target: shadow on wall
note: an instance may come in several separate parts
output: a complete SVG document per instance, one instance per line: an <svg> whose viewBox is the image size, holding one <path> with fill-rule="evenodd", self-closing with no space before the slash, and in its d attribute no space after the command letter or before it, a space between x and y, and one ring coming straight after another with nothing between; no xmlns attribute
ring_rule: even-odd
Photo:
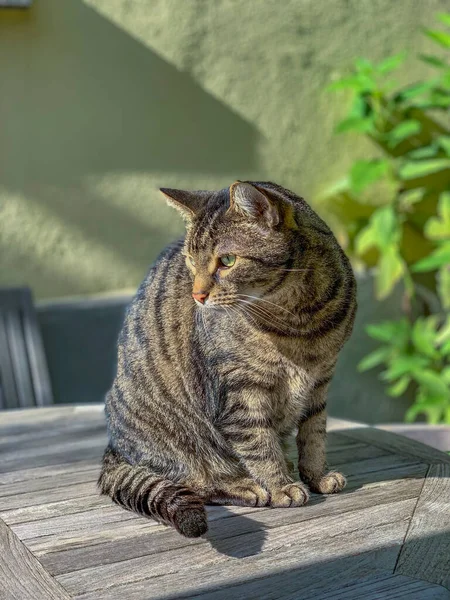
<svg viewBox="0 0 450 600"><path fill-rule="evenodd" d="M169 175L205 174L239 176L255 167L258 132L255 128L199 86L189 74L180 71L79 0L40 0L28 11L1 11L0 16L0 74L1 78L0 117L2 136L0 143L0 181L7 195L20 194L27 202L38 203L88 240L110 247L143 274L145 268L168 241L168 233L146 223L124 206L113 205L83 184L87 177L118 173L169 174L160 185L168 184ZM44 279L52 279L44 258L24 256L23 248L7 248L8 255L17 254L17 269L26 261L35 261L34 269L42 269Z"/></svg>
<svg viewBox="0 0 450 600"><path fill-rule="evenodd" d="M137 171L201 172L224 173L251 168L254 164L255 129L223 104L199 87L189 75L178 70L79 0L42 0L35 4L25 20L16 12L11 18L1 14L0 35L7 47L14 49L14 63L7 68L7 57L2 69L2 119L8 152L2 157L2 182L12 184L26 180L66 184L86 175L120 170Z"/></svg>

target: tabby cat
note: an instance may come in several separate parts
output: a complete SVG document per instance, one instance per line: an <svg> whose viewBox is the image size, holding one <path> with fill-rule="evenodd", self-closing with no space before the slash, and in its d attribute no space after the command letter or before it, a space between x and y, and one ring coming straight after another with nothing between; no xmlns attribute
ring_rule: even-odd
<svg viewBox="0 0 450 600"><path fill-rule="evenodd" d="M271 182L236 182L229 188L216 192L162 189L168 203L180 211L188 226L185 238L165 249L149 272L129 308L119 340L117 374L105 401L109 440L104 456L99 481L100 491L125 508L170 525L187 537L198 537L207 531L205 503L232 504L246 506L297 507L308 501L308 490L326 494L341 491L346 482L342 473L327 472L325 452L326 422L326 394L339 352L351 332L356 309L356 285L350 264L327 225L322 221L302 198ZM285 440L296 428L300 481L292 480L285 455Z"/></svg>

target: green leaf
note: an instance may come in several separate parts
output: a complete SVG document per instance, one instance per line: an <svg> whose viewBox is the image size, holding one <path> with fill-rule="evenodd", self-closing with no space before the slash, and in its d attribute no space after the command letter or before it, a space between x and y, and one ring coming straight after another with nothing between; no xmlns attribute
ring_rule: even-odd
<svg viewBox="0 0 450 600"><path fill-rule="evenodd" d="M439 346L445 342L450 339L450 315L448 315L445 322L444 323L440 328L436 338L436 342Z"/></svg>
<svg viewBox="0 0 450 600"><path fill-rule="evenodd" d="M360 160L355 162L351 168L350 175L351 187L355 194L360 194L366 187L382 178L387 173L389 166L389 161L382 159L376 159L372 160Z"/></svg>
<svg viewBox="0 0 450 600"><path fill-rule="evenodd" d="M448 68L448 66L446 62L442 60L435 56L429 55L419 55L419 59L435 67L440 68Z"/></svg>
<svg viewBox="0 0 450 600"><path fill-rule="evenodd" d="M437 402L434 402L428 398L420 402L417 402L409 408L405 415L405 422L413 422L417 416L422 413L426 415L427 421L431 424L437 424L440 420L442 414L445 407L445 402L441 398L437 398Z"/></svg>
<svg viewBox="0 0 450 600"><path fill-rule="evenodd" d="M362 372L373 368L383 363L389 358L391 351L390 347L381 346L383 347L378 348L366 356L359 362L358 366L358 370Z"/></svg>
<svg viewBox="0 0 450 600"><path fill-rule="evenodd" d="M447 109L450 105L450 94L437 90L435 90L430 93L428 98L414 103L414 108L423 110L436 109Z"/></svg>
<svg viewBox="0 0 450 600"><path fill-rule="evenodd" d="M450 64L449 66L441 76L439 80L439 85L445 89L444 93L447 97L448 95L448 91L450 91ZM437 88L436 92L441 93L443 93L438 89Z"/></svg>
<svg viewBox="0 0 450 600"><path fill-rule="evenodd" d="M404 418L405 422L410 423L414 421L417 417L420 414L424 412L424 410L421 404L418 403L414 403L406 412Z"/></svg>
<svg viewBox="0 0 450 600"><path fill-rule="evenodd" d="M354 241L354 245L356 254L360 256L364 254L372 247L378 247L378 240L375 228L371 225L368 225L359 232Z"/></svg>
<svg viewBox="0 0 450 600"><path fill-rule="evenodd" d="M350 110L348 114L349 117L366 117L370 116L373 112L371 106L367 101L364 95L359 94L354 97L353 103Z"/></svg>
<svg viewBox="0 0 450 600"><path fill-rule="evenodd" d="M450 309L450 266L442 266L438 273L438 294L443 308L447 310Z"/></svg>
<svg viewBox="0 0 450 600"><path fill-rule="evenodd" d="M441 377L446 384L450 386L450 366L446 366L448 367L443 368L441 372Z"/></svg>
<svg viewBox="0 0 450 600"><path fill-rule="evenodd" d="M445 357L450 356L450 340L444 342L441 347L440 349L441 355Z"/></svg>
<svg viewBox="0 0 450 600"><path fill-rule="evenodd" d="M450 157L450 136L441 136L437 138L437 141L440 147L445 151L446 155Z"/></svg>
<svg viewBox="0 0 450 600"><path fill-rule="evenodd" d="M386 389L389 396L396 397L401 396L406 390L411 380L411 379L407 374L399 379L396 383Z"/></svg>
<svg viewBox="0 0 450 600"><path fill-rule="evenodd" d="M355 131L364 133L368 133L374 131L374 126L372 118L362 117L349 117L339 122L335 128L335 133L343 133L349 131Z"/></svg>
<svg viewBox="0 0 450 600"><path fill-rule="evenodd" d="M437 145L431 144L433 145L424 146L411 151L406 154L409 159L416 160L420 160L426 158L430 158L434 157L438 153L439 149Z"/></svg>
<svg viewBox="0 0 450 600"><path fill-rule="evenodd" d="M439 358L439 354L436 349L436 343L437 317L432 316L427 318L419 317L414 324L411 335L412 341L417 351L433 358Z"/></svg>
<svg viewBox="0 0 450 600"><path fill-rule="evenodd" d="M435 397L439 397L445 399L450 397L450 391L445 381L440 374L430 369L423 369L417 368L412 375L413 379L422 387L422 393Z"/></svg>
<svg viewBox="0 0 450 600"><path fill-rule="evenodd" d="M399 196L399 200L402 207L408 207L412 205L422 201L426 190L425 188L415 188L403 191Z"/></svg>
<svg viewBox="0 0 450 600"><path fill-rule="evenodd" d="M444 240L450 237L450 192L445 192L440 195L438 206L437 208L438 216L430 218L425 225L424 232L429 239L440 241L438 240Z"/></svg>
<svg viewBox="0 0 450 600"><path fill-rule="evenodd" d="M450 242L443 244L426 257L420 260L411 267L412 272L428 272L437 269L450 263Z"/></svg>
<svg viewBox="0 0 450 600"><path fill-rule="evenodd" d="M397 216L392 205L387 205L375 210L371 216L367 226L361 230L355 239L355 250L358 255L364 254L369 248L374 247L378 248L383 251L388 249L392 244L398 242L400 237L400 230Z"/></svg>
<svg viewBox="0 0 450 600"><path fill-rule="evenodd" d="M450 159L432 159L434 160L412 161L407 161L402 164L399 169L399 175L401 179L408 180L426 176L433 173L448 169L450 169Z"/></svg>
<svg viewBox="0 0 450 600"><path fill-rule="evenodd" d="M412 119L408 120L405 120L388 132L387 136L388 142L388 146L392 148L398 145L398 144L421 131L421 123L417 120Z"/></svg>
<svg viewBox="0 0 450 600"><path fill-rule="evenodd" d="M404 271L404 263L396 246L392 245L383 252L378 263L378 267L375 280L375 289L377 299L381 300L387 297L392 291L395 285L400 279Z"/></svg>
<svg viewBox="0 0 450 600"><path fill-rule="evenodd" d="M404 61L406 57L406 52L400 53L387 58L378 64L375 68L379 73L384 74L391 72L399 67Z"/></svg>
<svg viewBox="0 0 450 600"><path fill-rule="evenodd" d="M408 374L413 377L420 370L424 369L429 363L429 359L418 355L412 354L414 355L403 355L393 358L390 362L389 368L382 374L382 379L389 381L392 381L404 375Z"/></svg>
<svg viewBox="0 0 450 600"><path fill-rule="evenodd" d="M450 48L450 34L443 32L435 30L425 30L424 33L434 41L445 48Z"/></svg>
<svg viewBox="0 0 450 600"><path fill-rule="evenodd" d="M443 23L446 25L450 26L450 14L448 13L439 13L438 15L437 13L437 18Z"/></svg>
<svg viewBox="0 0 450 600"><path fill-rule="evenodd" d="M411 325L407 319L404 318L397 321L385 321L375 324L368 324L365 329L368 335L375 340L388 343L398 348L404 347L407 343L410 335Z"/></svg>
<svg viewBox="0 0 450 600"><path fill-rule="evenodd" d="M450 424L450 405L444 409L443 422L443 423L448 424Z"/></svg>
<svg viewBox="0 0 450 600"><path fill-rule="evenodd" d="M371 217L370 221L377 235L378 241L378 246L382 249L387 249L392 244L399 241L399 227L398 218L392 205L388 205L375 210Z"/></svg>
<svg viewBox="0 0 450 600"><path fill-rule="evenodd" d="M342 78L331 84L327 87L327 91L332 91L344 89L352 89L359 93L368 92L376 89L376 84L372 78L362 73L358 73L352 76Z"/></svg>
<svg viewBox="0 0 450 600"><path fill-rule="evenodd" d="M414 84L406 87L396 94L393 99L395 103L401 103L407 100L410 100L419 96L428 91L435 85L435 81L429 81L427 82Z"/></svg>

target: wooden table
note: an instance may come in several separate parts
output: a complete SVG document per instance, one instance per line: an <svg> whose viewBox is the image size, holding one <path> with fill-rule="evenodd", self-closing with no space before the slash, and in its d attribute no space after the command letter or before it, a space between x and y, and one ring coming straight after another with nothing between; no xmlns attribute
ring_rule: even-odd
<svg viewBox="0 0 450 600"><path fill-rule="evenodd" d="M88 600L196 598L220 600L237 599L367 599L396 598L450 599L450 456L432 448L388 432L330 419L329 463L349 476L346 492L326 497L314 495L306 506L295 509L256 509L232 507L208 507L210 528L205 537L187 540L168 528L120 509L97 493L96 486L100 458L106 440L102 406L57 407L0 413L0 600L79 599Z"/></svg>

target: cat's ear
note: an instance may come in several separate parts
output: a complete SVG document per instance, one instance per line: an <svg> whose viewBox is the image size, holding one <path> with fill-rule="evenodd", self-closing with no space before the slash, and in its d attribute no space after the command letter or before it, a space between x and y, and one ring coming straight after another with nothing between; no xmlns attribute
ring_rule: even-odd
<svg viewBox="0 0 450 600"><path fill-rule="evenodd" d="M237 181L230 186L230 209L244 216L253 220L257 220L264 223L270 227L274 227L279 223L280 217L277 208L264 193L249 183Z"/></svg>
<svg viewBox="0 0 450 600"><path fill-rule="evenodd" d="M206 200L206 197L210 195L208 192L200 191L189 191L166 188L160 188L160 190L164 195L168 204L178 210L184 219L190 221L198 212Z"/></svg>

